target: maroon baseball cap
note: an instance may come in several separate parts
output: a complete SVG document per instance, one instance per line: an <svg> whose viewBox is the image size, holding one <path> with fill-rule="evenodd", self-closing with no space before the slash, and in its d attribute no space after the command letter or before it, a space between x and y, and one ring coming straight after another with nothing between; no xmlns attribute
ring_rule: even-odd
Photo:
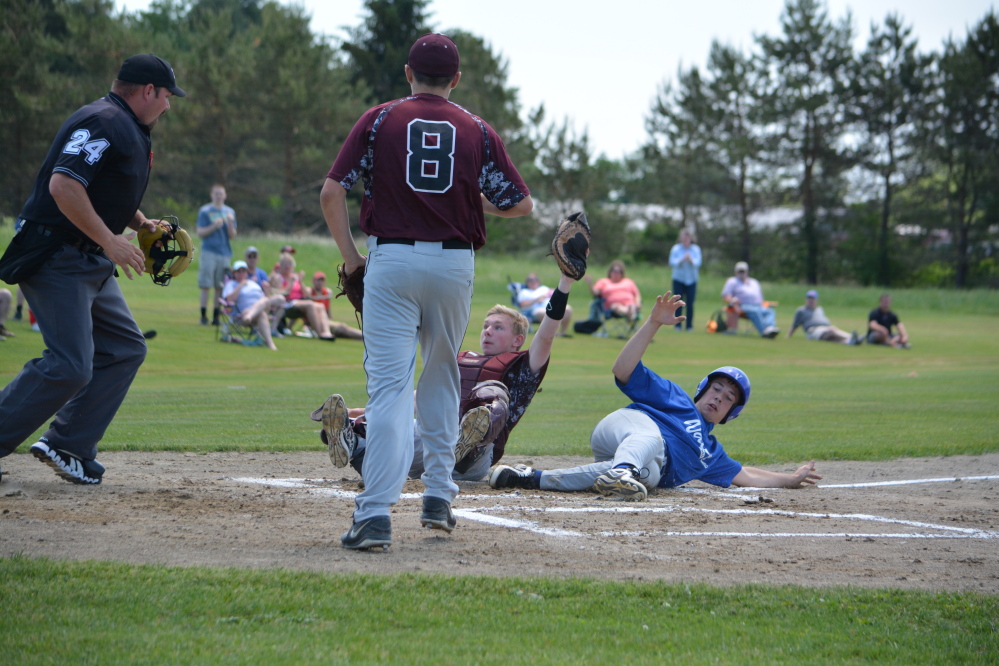
<svg viewBox="0 0 999 666"><path fill-rule="evenodd" d="M186 97L186 92L177 86L174 70L168 62L151 53L132 56L123 62L116 78L122 81L140 84L152 84L157 87L165 88L178 97Z"/></svg>
<svg viewBox="0 0 999 666"><path fill-rule="evenodd" d="M459 72L460 60L457 46L448 36L438 33L430 33L417 39L409 52L408 65L413 71L429 77L452 77Z"/></svg>

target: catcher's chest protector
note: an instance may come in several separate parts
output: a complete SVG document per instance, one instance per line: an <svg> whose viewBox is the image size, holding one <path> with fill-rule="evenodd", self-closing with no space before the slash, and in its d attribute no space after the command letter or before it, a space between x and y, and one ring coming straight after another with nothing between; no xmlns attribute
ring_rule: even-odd
<svg viewBox="0 0 999 666"><path fill-rule="evenodd" d="M507 370L517 359L527 351L518 351L516 352L508 352L494 356L486 356L473 352L464 352L458 356L458 360L461 382L461 400L465 400L476 384L489 380L502 381Z"/></svg>

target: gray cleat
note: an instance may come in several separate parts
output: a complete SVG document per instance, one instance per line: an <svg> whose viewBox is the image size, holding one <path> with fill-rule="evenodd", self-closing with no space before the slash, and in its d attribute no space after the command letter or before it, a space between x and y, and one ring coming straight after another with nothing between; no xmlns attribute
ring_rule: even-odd
<svg viewBox="0 0 999 666"><path fill-rule="evenodd" d="M640 501L647 499L647 488L637 480L638 472L635 468L614 468L596 478L594 486L601 495L623 499L629 501Z"/></svg>

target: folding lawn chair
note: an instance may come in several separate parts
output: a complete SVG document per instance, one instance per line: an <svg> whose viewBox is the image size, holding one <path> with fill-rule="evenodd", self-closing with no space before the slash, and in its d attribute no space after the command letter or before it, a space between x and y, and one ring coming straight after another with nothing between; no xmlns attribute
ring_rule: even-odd
<svg viewBox="0 0 999 666"><path fill-rule="evenodd" d="M234 312L234 305L229 303L224 299L219 299L218 305L219 311L218 324L216 328L216 340L222 342L229 342L251 346L260 346L264 344L263 340L253 327L241 322Z"/></svg>
<svg viewBox="0 0 999 666"><path fill-rule="evenodd" d="M528 332L530 334L534 332L533 322L531 316L520 308L518 296L520 291L524 288L524 284L519 282L514 282L508 275L508 281L507 288L511 295L511 304L512 308L523 314L527 317L529 325Z"/></svg>
<svg viewBox="0 0 999 666"><path fill-rule="evenodd" d="M600 320L600 327L592 334L596 337L613 337L621 339L629 339L638 329L641 319L641 313L640 309L636 311L635 319L630 322L627 318L616 314L604 307L603 299L599 296L595 296L591 302L590 310L591 314L591 320Z"/></svg>

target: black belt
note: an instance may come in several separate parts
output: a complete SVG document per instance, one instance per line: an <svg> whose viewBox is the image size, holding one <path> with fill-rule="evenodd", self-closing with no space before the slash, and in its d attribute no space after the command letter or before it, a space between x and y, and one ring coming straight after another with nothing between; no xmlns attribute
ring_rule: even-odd
<svg viewBox="0 0 999 666"><path fill-rule="evenodd" d="M64 230L59 228L24 220L21 232L35 232L45 236L53 236L65 244L87 253L99 254L103 254L103 248L85 236Z"/></svg>
<svg viewBox="0 0 999 666"><path fill-rule="evenodd" d="M64 245L65 244L78 249L82 252L96 254L103 254L104 252L103 248L89 239L89 238L72 235L63 238Z"/></svg>
<svg viewBox="0 0 999 666"><path fill-rule="evenodd" d="M446 240L441 242L442 249L453 250L473 250L473 243L457 240ZM384 238L378 237L378 245L387 244L400 244L413 246L417 241L412 239L390 238ZM438 242L436 241L427 241L430 242Z"/></svg>

